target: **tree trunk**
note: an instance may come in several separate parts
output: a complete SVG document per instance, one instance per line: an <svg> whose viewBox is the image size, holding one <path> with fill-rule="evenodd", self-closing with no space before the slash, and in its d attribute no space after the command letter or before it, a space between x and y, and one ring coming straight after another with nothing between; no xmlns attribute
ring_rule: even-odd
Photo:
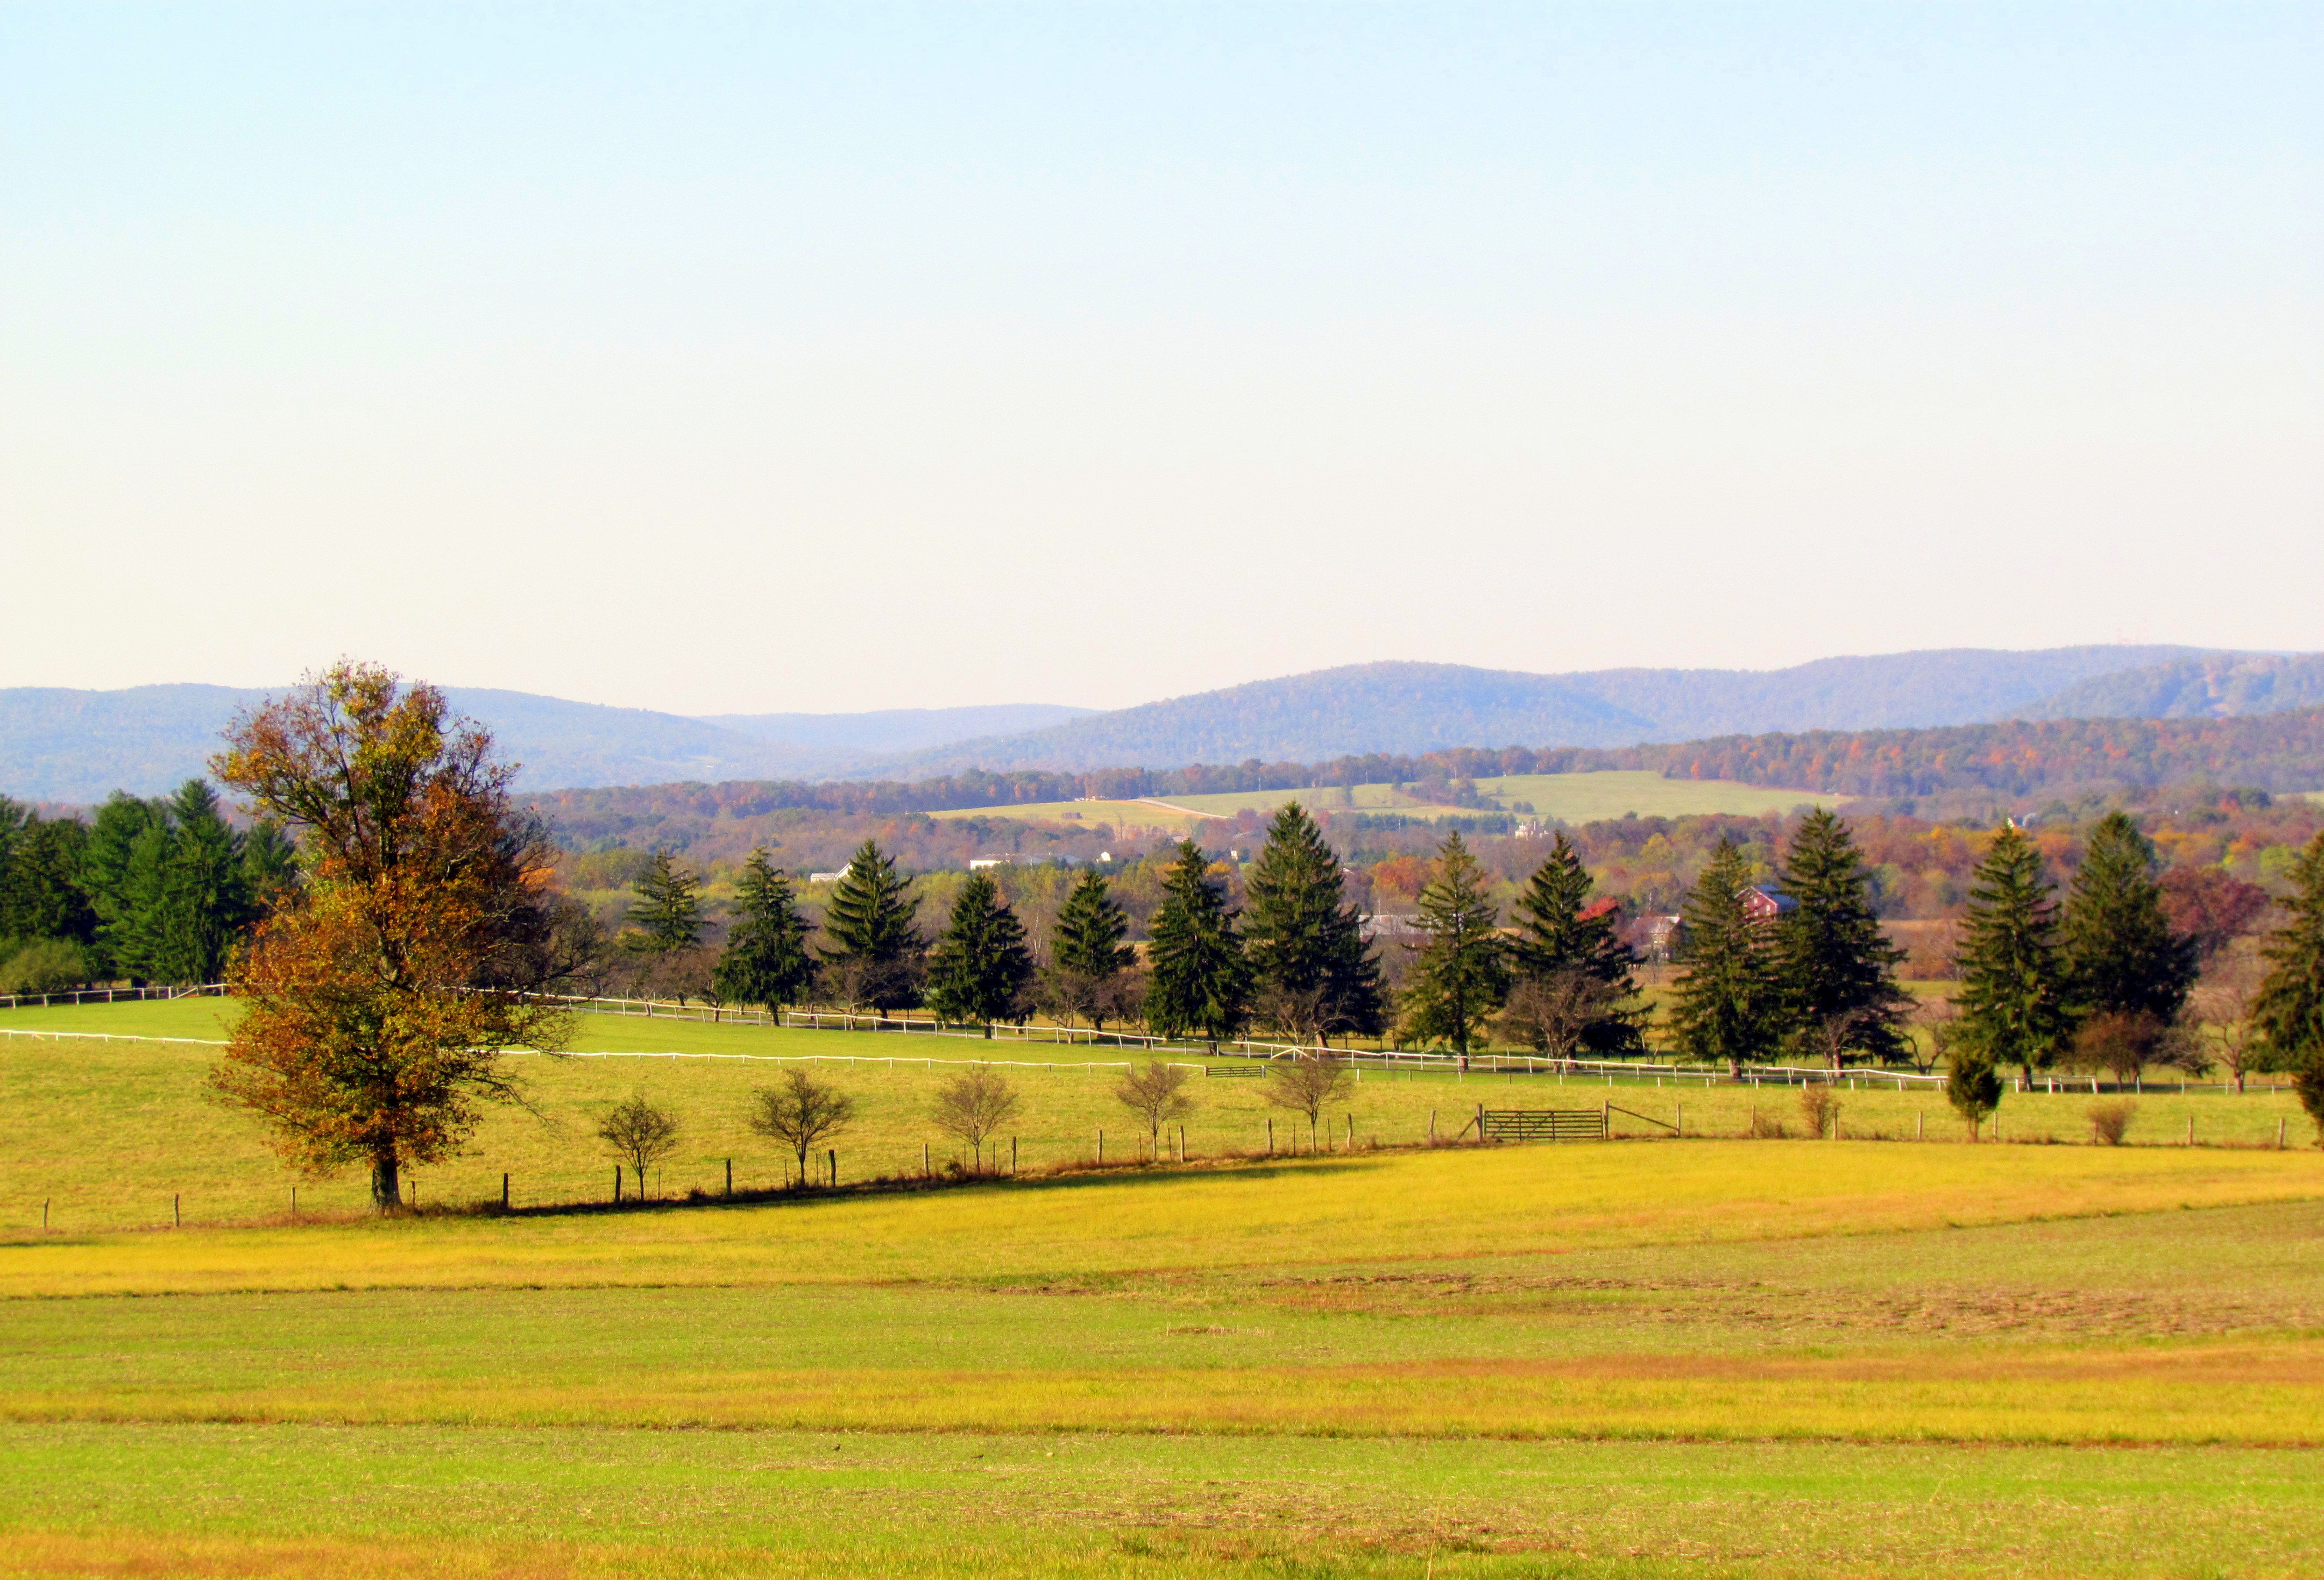
<svg viewBox="0 0 2324 1580"><path fill-rule="evenodd" d="M372 1163L372 1195L375 1210L383 1215L393 1213L402 1206L400 1175L400 1157L392 1146L374 1151Z"/></svg>

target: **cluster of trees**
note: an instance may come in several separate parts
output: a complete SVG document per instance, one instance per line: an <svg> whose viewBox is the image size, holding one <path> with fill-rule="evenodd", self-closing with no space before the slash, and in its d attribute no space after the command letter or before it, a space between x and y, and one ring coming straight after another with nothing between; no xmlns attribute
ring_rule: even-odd
<svg viewBox="0 0 2324 1580"><path fill-rule="evenodd" d="M785 1182L805 1187L815 1178L814 1154L844 1136L860 1114L854 1097L807 1070L793 1068L773 1086L755 1089L744 1124L753 1134L781 1146L788 1159ZM972 1065L939 1085L926 1114L936 1129L959 1144L964 1157L951 1168L962 1174L986 1172L986 1147L996 1144L1002 1128L1023 1110L1022 1096L1016 1086L990 1065ZM1112 1096L1132 1114L1142 1133L1144 1157L1159 1160L1169 1153L1169 1130L1192 1116L1200 1106L1187 1088L1193 1071L1184 1065L1151 1060L1130 1068L1113 1085ZM679 1115L637 1093L609 1108L595 1131L599 1140L635 1177L641 1200L650 1196L650 1170L677 1152L687 1128ZM1271 1068L1262 1094L1269 1104L1306 1119L1311 1149L1323 1132L1325 1109L1348 1093L1352 1080L1348 1067L1317 1056L1304 1056ZM1295 1126L1288 1150L1297 1150Z"/></svg>
<svg viewBox="0 0 2324 1580"><path fill-rule="evenodd" d="M787 879L754 852L725 946L706 975L719 1001L779 1008L812 996L884 1011L922 1004L942 1019L968 1025L1021 1020L1039 1008L1069 1022L1139 1020L1156 1034L1227 1040L1255 1026L1319 1046L1338 1035L1377 1035L1400 1021L1408 1034L1467 1051L1497 1019L1531 1045L1561 1053L1636 1051L1641 1045L1632 952L1618 938L1618 910L1590 901L1591 880L1570 843L1561 837L1518 898L1512 933L1505 937L1486 874L1456 831L1443 843L1434 879L1424 887L1406 988L1392 994L1347 887L1349 875L1314 818L1295 802L1276 814L1256 858L1240 874L1241 904L1231 903L1229 872L1190 840L1178 844L1163 873L1143 963L1129 940L1130 922L1102 873L1081 873L1055 918L1047 963L1037 960L1021 922L989 875L971 873L933 940L920 935L909 885L875 840L863 843L837 883L815 940ZM638 917L664 915L669 889L659 864L641 882ZM673 951L690 946L700 926L698 909L667 938Z"/></svg>
<svg viewBox="0 0 2324 1580"><path fill-rule="evenodd" d="M97 808L93 821L42 818L0 798L0 993L51 993L90 981L215 982L220 979L237 938L299 880L293 845L275 822L261 822L245 832L231 827L207 782L190 779L173 796L146 800L118 793Z"/></svg>

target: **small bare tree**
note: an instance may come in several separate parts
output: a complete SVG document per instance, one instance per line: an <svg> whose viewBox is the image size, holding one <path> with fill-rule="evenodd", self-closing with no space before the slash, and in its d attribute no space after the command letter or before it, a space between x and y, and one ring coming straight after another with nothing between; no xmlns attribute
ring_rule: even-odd
<svg viewBox="0 0 2324 1580"><path fill-rule="evenodd" d="M1798 1033L1800 1046L1818 1061L1823 1063L1836 1074L1844 1069L1847 1051L1858 1046L1866 1028L1874 1018L1862 1009L1850 1009L1828 1015L1802 1027Z"/></svg>
<svg viewBox="0 0 2324 1580"><path fill-rule="evenodd" d="M1299 1055L1286 1060L1276 1061L1263 1094L1270 1104L1305 1114L1310 1120L1311 1131L1320 1127L1322 1113L1325 1106L1339 1098L1350 1084L1349 1067L1323 1055Z"/></svg>
<svg viewBox="0 0 2324 1580"><path fill-rule="evenodd" d="M2139 1106L2129 1099L2091 1104L2086 1112L2096 1140L2107 1146L2121 1146Z"/></svg>
<svg viewBox="0 0 2324 1580"><path fill-rule="evenodd" d="M2251 1015L2252 1007L2265 971L2253 941L2239 939L2221 951L2196 989L2192 1000L2194 1014L2209 1049L2241 1094L2257 1051Z"/></svg>
<svg viewBox="0 0 2324 1580"><path fill-rule="evenodd" d="M1162 1127L1194 1112L1194 1101L1182 1090L1190 1076L1186 1067L1153 1060L1134 1068L1114 1086L1114 1095L1143 1121L1157 1153Z"/></svg>
<svg viewBox="0 0 2324 1580"><path fill-rule="evenodd" d="M1011 1085L989 1065L977 1065L939 1087L930 1114L939 1129L973 1149L977 1173L982 1172L982 1147L1000 1126L1020 1111L1020 1097Z"/></svg>
<svg viewBox="0 0 2324 1580"><path fill-rule="evenodd" d="M647 1197L647 1169L676 1151L681 1129L677 1118L637 1094L613 1107L599 1125L596 1132L616 1157L630 1165L637 1176L639 1195L641 1200Z"/></svg>
<svg viewBox="0 0 2324 1580"><path fill-rule="evenodd" d="M1617 987L1589 973L1570 968L1520 981L1511 993L1496 1026L1499 1035L1562 1059L1572 1059L1591 1027L1603 1021L1622 995Z"/></svg>
<svg viewBox="0 0 2324 1580"><path fill-rule="evenodd" d="M754 1111L747 1123L752 1131L790 1148L797 1158L802 1187L808 1181L808 1157L819 1143L842 1132L856 1115L853 1097L816 1079L805 1069L786 1070L781 1084L773 1088L761 1088L754 1093Z"/></svg>
<svg viewBox="0 0 2324 1580"><path fill-rule="evenodd" d="M1907 1039L1908 1056L1917 1074L1929 1075L1949 1056L1957 1032L1959 1011L1951 997L1936 996L1920 1003L1911 1020L1926 1032L1925 1054L1917 1044Z"/></svg>

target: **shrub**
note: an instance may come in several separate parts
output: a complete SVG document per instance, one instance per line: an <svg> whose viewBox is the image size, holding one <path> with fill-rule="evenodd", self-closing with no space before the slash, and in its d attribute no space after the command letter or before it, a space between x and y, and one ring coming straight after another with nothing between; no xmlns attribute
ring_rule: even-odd
<svg viewBox="0 0 2324 1580"><path fill-rule="evenodd" d="M1749 1135L1754 1139L1785 1139L1788 1133L1784 1124L1773 1116L1754 1109L1751 1115Z"/></svg>
<svg viewBox="0 0 2324 1580"><path fill-rule="evenodd" d="M1803 1087L1800 1103L1803 1116L1812 1135L1821 1139L1835 1128L1840 1106L1836 1090L1826 1084L1812 1083Z"/></svg>
<svg viewBox="0 0 2324 1580"><path fill-rule="evenodd" d="M2108 1146L2121 1146L2137 1112L2137 1104L2127 1099L2092 1104L2086 1111L2096 1140Z"/></svg>
<svg viewBox="0 0 2324 1580"><path fill-rule="evenodd" d="M23 942L0 967L0 995L23 995L63 992L84 984L90 977L90 966L86 953L79 945L69 940L40 938Z"/></svg>

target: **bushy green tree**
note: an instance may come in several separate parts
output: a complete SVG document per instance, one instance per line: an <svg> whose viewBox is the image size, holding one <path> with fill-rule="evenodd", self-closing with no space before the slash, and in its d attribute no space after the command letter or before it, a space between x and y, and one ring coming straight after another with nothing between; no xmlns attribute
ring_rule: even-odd
<svg viewBox="0 0 2324 1580"><path fill-rule="evenodd" d="M2038 851L2014 824L2001 829L1974 874L1957 958L1960 1014L1953 1058L1978 1058L1993 1067L2017 1064L2027 1077L2056 1060L2070 1028L2062 993L2062 971L2056 941L2056 910Z"/></svg>
<svg viewBox="0 0 2324 1580"><path fill-rule="evenodd" d="M918 970L925 944L913 924L919 899L908 893L909 881L897 872L894 860L881 850L875 840L865 840L835 885L823 921L827 942L817 948L828 969L826 976L847 1002L887 1011L918 1002Z"/></svg>
<svg viewBox="0 0 2324 1580"><path fill-rule="evenodd" d="M0 937L59 939L82 945L93 937L95 920L80 884L88 827L73 818L48 819L14 808L14 827L8 831L5 866L0 866Z"/></svg>
<svg viewBox="0 0 2324 1580"><path fill-rule="evenodd" d="M235 941L255 916L244 864L243 838L223 819L217 797L204 780L188 780L168 804L166 820L172 832L160 879L157 913L147 929L149 975L161 981L195 984L217 982L222 978Z"/></svg>
<svg viewBox="0 0 2324 1580"><path fill-rule="evenodd" d="M1949 1063L1945 1092L1948 1101L1968 1123L1972 1140L1977 1138L1984 1122L1998 1109L2004 1089L1992 1059L1980 1050L1964 1046Z"/></svg>
<svg viewBox="0 0 2324 1580"><path fill-rule="evenodd" d="M1723 1063L1738 1077L1744 1061L1766 1058L1780 1034L1780 991L1774 928L1751 915L1746 904L1751 869L1738 846L1723 838L1684 901L1681 938L1685 974L1678 983L1672 1009L1678 1049L1690 1058L1706 1063Z"/></svg>
<svg viewBox="0 0 2324 1580"><path fill-rule="evenodd" d="M1443 1042L1464 1060L1508 992L1508 976L1499 925L1498 909L1486 892L1486 877L1456 829L1450 833L1439 849L1434 877L1419 895L1419 925L1425 935L1405 998L1405 1025L1411 1035L1425 1040Z"/></svg>
<svg viewBox="0 0 2324 1580"><path fill-rule="evenodd" d="M1589 904L1593 881L1564 832L1560 830L1548 856L1532 875L1515 902L1513 920L1517 933L1507 948L1515 982L1558 993L1563 1002L1586 1007L1572 1027L1571 1053L1605 1058L1634 1054L1643 1048L1633 966L1637 957L1618 934L1618 910L1610 904L1592 911ZM1598 984L1599 991L1572 989L1577 981Z"/></svg>
<svg viewBox="0 0 2324 1580"><path fill-rule="evenodd" d="M1796 906L1777 921L1775 955L1782 1009L1794 1046L1838 1067L1848 1051L1860 1051L1881 1062L1900 1062L1908 1056L1909 1043L1901 1028L1914 1003L1897 985L1893 973L1904 953L1887 942L1869 900L1870 880L1847 824L1830 810L1820 808L1805 818L1793 838L1778 880Z"/></svg>
<svg viewBox="0 0 2324 1580"><path fill-rule="evenodd" d="M1324 1043L1335 1030L1369 1035L1386 1024L1386 1004L1379 965L1362 937L1356 910L1345 903L1341 864L1315 822L1296 800L1280 808L1272 822L1266 844L1246 878L1247 908L1242 929L1262 1013L1285 1030Z"/></svg>
<svg viewBox="0 0 2324 1580"><path fill-rule="evenodd" d="M763 848L752 851L738 882L735 917L714 971L714 988L723 1003L762 1005L771 1016L803 995L814 977L814 962L807 947L806 924L798 912L789 878L772 866Z"/></svg>
<svg viewBox="0 0 2324 1580"><path fill-rule="evenodd" d="M927 1003L939 1018L951 1021L982 1025L986 1039L991 1036L991 1022L1017 1014L1025 988L1034 975L1034 963L1025 944L1022 926L986 873L973 873L958 892L946 924L934 947L929 962Z"/></svg>
<svg viewBox="0 0 2324 1580"><path fill-rule="evenodd" d="M1093 871L1082 873L1062 904L1052 931L1051 955L1056 966L1093 978L1103 978L1132 967L1137 951L1125 942L1129 925L1127 917L1112 897L1106 877Z"/></svg>
<svg viewBox="0 0 2324 1580"><path fill-rule="evenodd" d="M1052 929L1049 967L1042 974L1041 1003L1067 1023L1084 1015L1099 1029L1115 1014L1134 1014L1139 994L1135 979L1129 975L1136 964L1136 950L1125 941L1130 923L1104 876L1092 870L1080 875L1064 901Z"/></svg>
<svg viewBox="0 0 2324 1580"><path fill-rule="evenodd" d="M2319 834L2304 848L2289 871L2292 892L2283 903L2286 923L2267 940L2262 954L2269 969L2252 1008L2252 1022L2262 1042L2261 1067L2292 1073L2299 1099L2319 1128L2319 1142L2324 1142L2324 834Z"/></svg>
<svg viewBox="0 0 2324 1580"><path fill-rule="evenodd" d="M669 849L659 847L652 852L650 864L633 884L638 897L629 910L630 947L640 953L660 956L693 947L698 943L704 919L697 876L678 865Z"/></svg>
<svg viewBox="0 0 2324 1580"><path fill-rule="evenodd" d="M2081 864L2070 886L2061 929L2064 993L2070 1012L2077 1021L2109 1014L2146 1018L2165 1026L2179 1017L2199 974L2196 942L2175 934L2166 919L2155 848L2127 815L2116 810L2101 818L2091 829Z"/></svg>
<svg viewBox="0 0 2324 1580"><path fill-rule="evenodd" d="M1193 840L1185 840L1165 876L1164 896L1152 921L1149 951L1151 969L1145 1018L1156 1032L1166 1037L1199 1033L1214 1044L1239 1032L1248 1014L1251 975L1231 910L1221 888L1209 878L1207 858Z"/></svg>

